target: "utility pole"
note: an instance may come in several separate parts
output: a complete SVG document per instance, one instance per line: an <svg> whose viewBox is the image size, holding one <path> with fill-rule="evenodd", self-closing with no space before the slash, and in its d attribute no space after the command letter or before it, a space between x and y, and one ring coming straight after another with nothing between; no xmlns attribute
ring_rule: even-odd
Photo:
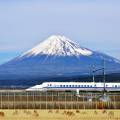
<svg viewBox="0 0 120 120"><path fill-rule="evenodd" d="M104 88L104 93L105 91L105 81L106 83L105 76L105 57L103 60L103 76Z"/></svg>
<svg viewBox="0 0 120 120"><path fill-rule="evenodd" d="M93 83L95 83L95 72L94 65L92 69L94 70L92 70L93 78Z"/></svg>

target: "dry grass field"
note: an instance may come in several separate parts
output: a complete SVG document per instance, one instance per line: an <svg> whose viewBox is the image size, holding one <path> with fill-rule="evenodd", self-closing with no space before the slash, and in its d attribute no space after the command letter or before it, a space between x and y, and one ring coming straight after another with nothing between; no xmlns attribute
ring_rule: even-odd
<svg viewBox="0 0 120 120"><path fill-rule="evenodd" d="M0 110L0 120L120 120L120 110Z"/></svg>

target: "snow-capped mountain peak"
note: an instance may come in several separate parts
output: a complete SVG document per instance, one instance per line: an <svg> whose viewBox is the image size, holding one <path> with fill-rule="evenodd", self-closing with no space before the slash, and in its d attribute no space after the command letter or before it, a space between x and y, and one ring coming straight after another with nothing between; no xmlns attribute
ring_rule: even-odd
<svg viewBox="0 0 120 120"><path fill-rule="evenodd" d="M28 56L35 56L40 54L41 56L41 54L46 55L64 56L75 56L82 55L87 56L92 55L92 51L89 50L85 48L81 47L76 43L72 41L64 36L57 35L53 35L47 39L36 46L22 55L23 56L27 55Z"/></svg>

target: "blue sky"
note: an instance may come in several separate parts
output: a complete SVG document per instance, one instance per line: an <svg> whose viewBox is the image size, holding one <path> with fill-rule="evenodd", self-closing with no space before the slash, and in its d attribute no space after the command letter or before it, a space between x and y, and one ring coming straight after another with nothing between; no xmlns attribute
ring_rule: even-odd
<svg viewBox="0 0 120 120"><path fill-rule="evenodd" d="M100 51L117 58L120 59L120 4L120 0L0 0L0 64L1 64L19 55L29 49L30 49L51 35L56 34L64 35L77 42L82 46L84 46L93 50Z"/></svg>

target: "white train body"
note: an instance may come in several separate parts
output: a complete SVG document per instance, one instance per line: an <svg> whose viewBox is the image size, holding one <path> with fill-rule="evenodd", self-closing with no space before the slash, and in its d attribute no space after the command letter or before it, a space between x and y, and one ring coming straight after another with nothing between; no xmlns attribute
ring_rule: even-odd
<svg viewBox="0 0 120 120"><path fill-rule="evenodd" d="M103 91L105 87L105 90L110 91L120 91L120 83L105 83L105 84L102 82L94 82L96 83L92 82L45 82L39 85L36 85L25 90L28 91Z"/></svg>

